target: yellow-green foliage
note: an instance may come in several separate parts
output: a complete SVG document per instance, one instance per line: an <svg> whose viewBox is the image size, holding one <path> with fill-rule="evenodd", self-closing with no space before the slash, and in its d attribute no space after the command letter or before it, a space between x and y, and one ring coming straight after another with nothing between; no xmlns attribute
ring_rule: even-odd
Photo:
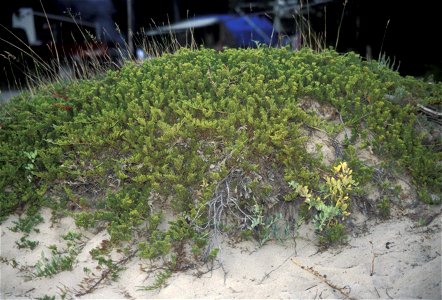
<svg viewBox="0 0 442 300"><path fill-rule="evenodd" d="M331 177L327 176L326 179L326 185L328 192L325 197L330 199L331 203L335 205L335 207L339 208L344 218L350 215L348 211L349 203L349 194L352 190L357 184L352 177L352 170L348 166L346 162L342 162L333 168L334 176Z"/></svg>
<svg viewBox="0 0 442 300"><path fill-rule="evenodd" d="M207 219L207 205L226 178L236 185L244 184L244 194L237 204L244 213L252 216L255 203L265 208L267 196L273 195L290 200L284 189L276 189L270 184L269 173L276 174L278 178L317 190L322 177L320 160L305 151L306 127L318 127L336 134L342 125L327 126L316 116L300 108L300 100L307 97L335 106L348 126L353 127L354 135L366 139L376 151L402 170L410 173L417 184L429 194L439 194L442 188L440 153L423 144L414 127L417 113L415 106L398 104L385 98L385 94L420 96L422 103L430 103L442 97L441 84L430 85L411 79L406 79L374 62L365 62L355 54L340 55L333 51L315 52L305 49L298 52L263 47L256 49L229 49L221 52L205 49L194 51L186 49L138 64L129 62L122 68L93 79L43 87L36 95L24 94L0 107L0 209L2 217L12 212L19 206L47 204L64 208L68 206L77 208L77 224L90 227L98 222L106 225L114 242L125 241L137 235L143 240L140 249L143 256L151 258L163 254L185 240L198 248L204 247L201 240L212 221ZM351 176L342 165L339 172L330 178L328 201L345 216L348 204L346 198ZM169 232L159 230L154 218L156 210L172 207L176 214L189 217L192 222L174 221ZM238 169L246 181L228 177ZM154 249L149 244L151 239L160 246ZM350 163L362 170L353 157ZM248 226L237 219L239 228Z"/></svg>
<svg viewBox="0 0 442 300"><path fill-rule="evenodd" d="M342 162L333 167L333 175L324 177L324 182L319 185L320 189L315 193L310 190L308 186L304 186L293 181L289 182L289 186L293 189L292 197L300 197L304 199L304 204L306 204L309 210L314 209L313 221L316 229L319 234L319 239L321 243L326 245L335 243L343 240L345 236L345 227L342 223L350 214L349 210L351 202L350 194L354 187L358 185L352 176L352 171L346 162Z"/></svg>
<svg viewBox="0 0 442 300"><path fill-rule="evenodd" d="M340 219L343 220L350 215L349 209L350 203L350 198L349 194L357 184L352 177L352 170L348 166L346 162L342 162L333 168L333 176L326 176L325 183L321 185L321 190L319 195L312 195L307 186L302 186L292 183L294 182L288 183L299 195L305 199L304 202L308 205L309 209L314 208L317 213L314 217L315 225L318 231L323 231L323 229L334 225L339 222Z"/></svg>

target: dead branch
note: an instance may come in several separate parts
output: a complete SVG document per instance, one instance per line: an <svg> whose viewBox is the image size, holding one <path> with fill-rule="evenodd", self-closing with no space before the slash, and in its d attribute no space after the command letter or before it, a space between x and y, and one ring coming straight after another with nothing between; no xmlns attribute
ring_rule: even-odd
<svg viewBox="0 0 442 300"><path fill-rule="evenodd" d="M417 104L421 111L426 114L437 118L438 117L442 117L442 112L439 112L435 110L431 109L420 104Z"/></svg>
<svg viewBox="0 0 442 300"><path fill-rule="evenodd" d="M334 290L336 290L340 292L342 296L346 299L355 299L350 296L344 289L339 287L327 279L326 275L321 274L317 271L312 268L314 267L307 267L302 265L294 259L292 257L292 262L299 267L304 270L315 276L317 278L322 282L326 284Z"/></svg>

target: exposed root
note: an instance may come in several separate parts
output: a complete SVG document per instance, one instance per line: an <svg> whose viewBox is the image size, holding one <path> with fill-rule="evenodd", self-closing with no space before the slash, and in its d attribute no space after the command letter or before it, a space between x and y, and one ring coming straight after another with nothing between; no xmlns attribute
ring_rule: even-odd
<svg viewBox="0 0 442 300"><path fill-rule="evenodd" d="M208 222L205 228L210 227L211 229L209 246L207 250L207 254L219 245L219 239L222 234L222 227L228 223L228 215L235 217L237 223L239 219L241 230L245 227L247 223L251 223L253 220L251 215L240 206L239 201L240 198L247 199L251 197L251 190L247 185L250 180L244 175L242 170L238 169L232 169L225 178L219 181L216 187L212 198L208 204L209 208L208 215Z"/></svg>

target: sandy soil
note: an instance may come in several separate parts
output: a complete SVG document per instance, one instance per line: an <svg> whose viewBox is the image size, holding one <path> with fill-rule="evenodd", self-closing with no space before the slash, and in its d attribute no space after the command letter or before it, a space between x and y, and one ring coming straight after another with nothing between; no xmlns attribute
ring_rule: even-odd
<svg viewBox="0 0 442 300"><path fill-rule="evenodd" d="M39 241L39 245L33 250L19 249L15 242L24 234L13 232L9 229L19 217L13 215L1 225L1 295L2 299L21 298L36 298L46 295L60 297L107 299L126 298L309 298L399 299L410 298L441 299L441 221L440 214L435 218L418 222L405 217L396 217L386 221L367 221L363 232L350 237L348 244L322 252L318 250L312 226L302 226L296 239L285 243L271 242L260 248L255 242L234 242L225 238L220 244L221 250L210 271L208 266L202 266L173 274L167 281L167 286L159 290L145 291L140 289L153 281L148 262L135 257L128 260L117 281L104 280L90 293L78 297L86 282L103 271L91 257L89 251L109 238L105 231L94 233L78 229L72 219L67 217L54 224L50 223L51 211L44 208L41 213L45 221L37 226L38 232L32 232L28 239ZM50 258L48 246L56 244L59 249L66 248L66 241L60 238L70 230L83 233L83 239L77 243L79 251L73 271L65 271L48 278L32 278L35 263L40 259L42 251ZM122 254L114 252L112 258L116 261L122 258Z"/></svg>

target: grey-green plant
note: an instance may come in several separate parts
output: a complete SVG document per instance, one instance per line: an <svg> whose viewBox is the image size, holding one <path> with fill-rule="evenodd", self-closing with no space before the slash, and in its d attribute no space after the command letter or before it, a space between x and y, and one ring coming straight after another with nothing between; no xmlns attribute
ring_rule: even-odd
<svg viewBox="0 0 442 300"><path fill-rule="evenodd" d="M28 240L29 235L25 235L21 237L20 240L15 242L15 243L19 249L28 248L31 250L33 250L38 246L39 242L39 241Z"/></svg>
<svg viewBox="0 0 442 300"><path fill-rule="evenodd" d="M67 241L74 242L80 240L82 236L82 234L78 232L69 230L64 236L63 234L62 238L66 241ZM68 242L68 246L71 244Z"/></svg>
<svg viewBox="0 0 442 300"><path fill-rule="evenodd" d="M64 271L68 271L72 270L76 262L78 254L80 250L79 243L81 236L82 235L78 233L73 231L69 231L62 237L67 243L66 248L61 250L55 245L51 245L47 248L50 250L51 256L47 258L43 250L41 253L41 257L34 266L33 276L38 277L51 277L59 273Z"/></svg>
<svg viewBox="0 0 442 300"><path fill-rule="evenodd" d="M14 232L21 232L26 234L30 234L32 230L33 230L38 233L40 229L35 228L36 226L44 221L43 217L38 213L34 213L36 214L28 214L23 217L19 217L18 221L13 221L14 226L13 227L9 227L9 231L10 230Z"/></svg>
<svg viewBox="0 0 442 300"><path fill-rule="evenodd" d="M46 257L43 251L41 254L41 257L34 266L35 270L33 274L36 277L51 277L59 273L64 271L68 271L72 270L75 262L77 253L71 250L71 252L64 255L57 252L56 248L51 250L51 257Z"/></svg>

